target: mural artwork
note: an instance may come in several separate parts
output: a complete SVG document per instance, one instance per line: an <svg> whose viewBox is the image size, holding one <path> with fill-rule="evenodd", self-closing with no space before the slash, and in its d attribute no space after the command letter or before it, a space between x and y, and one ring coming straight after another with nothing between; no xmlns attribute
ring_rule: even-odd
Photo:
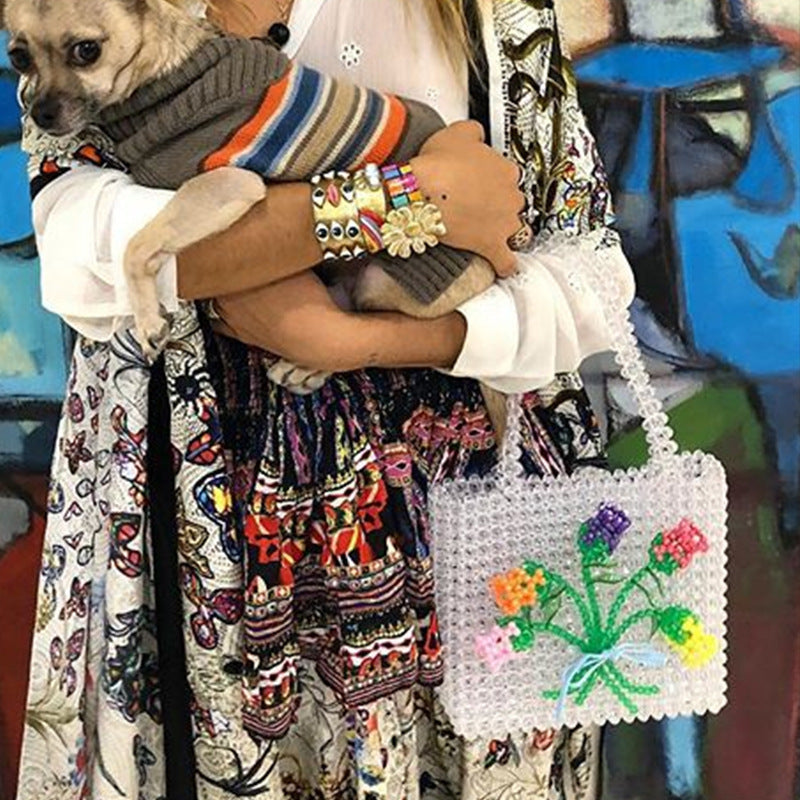
<svg viewBox="0 0 800 800"><path fill-rule="evenodd" d="M729 706L716 718L687 718L609 729L604 734L602 800L790 800L800 797L797 769L800 675L800 227L800 3L785 0L561 0L561 25L571 45L583 103L607 167L616 200L618 224L637 275L638 295L634 309L637 331L683 447L714 452L727 466L731 485L730 640ZM67 374L71 335L59 320L41 310L24 156L21 151L15 79L5 59L5 40L0 32L0 599L0 800L12 800L21 731L29 644L47 494L47 470ZM645 458L643 438L631 400L608 357L588 363L584 375L609 435L614 464L633 464Z"/></svg>
<svg viewBox="0 0 800 800"><path fill-rule="evenodd" d="M593 3L580 16L570 0L564 0L564 16L577 52L575 65L583 103L608 169L626 249L636 269L638 296L634 310L637 332L668 405L682 448L713 450L728 467L731 513L729 706L718 718L677 720L608 730L605 737L603 798L610 800L704 798L711 800L789 800L800 796L796 781L797 712L800 693L798 570L800 487L800 135L800 5L780 0L723 3L718 0L635 0ZM623 385L605 360L588 377L610 430L612 458L623 465L643 458L642 436Z"/></svg>

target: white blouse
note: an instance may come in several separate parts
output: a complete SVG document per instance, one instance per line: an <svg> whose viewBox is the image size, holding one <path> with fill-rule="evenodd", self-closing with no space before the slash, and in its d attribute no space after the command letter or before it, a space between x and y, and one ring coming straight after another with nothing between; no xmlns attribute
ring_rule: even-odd
<svg viewBox="0 0 800 800"><path fill-rule="evenodd" d="M162 209L173 193L135 186L128 175L81 165L41 190L34 202L33 211L42 268L42 303L82 334L99 341L109 340L115 331L130 324L131 305L121 266L128 240ZM475 377L505 392L529 390L548 384L557 373L575 370L586 356L606 349L608 337L598 299L586 285L575 285L576 259L591 257L591 248L576 248L574 257L533 254L519 255L517 276L502 280L458 309L467 321L467 337L452 374ZM296 0L290 21L292 37L286 50L291 56L326 73L421 101L435 107L447 122L467 118L468 95L466 62L455 68L435 40L421 3L400 3L395 0ZM159 273L159 298L169 312L178 307L175 259ZM624 295L632 301L634 289L631 269L620 250L613 262Z"/></svg>

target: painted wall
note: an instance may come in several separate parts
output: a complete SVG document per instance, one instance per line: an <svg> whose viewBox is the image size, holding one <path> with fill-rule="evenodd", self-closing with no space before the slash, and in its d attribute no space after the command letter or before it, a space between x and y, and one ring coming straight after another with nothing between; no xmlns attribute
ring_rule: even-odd
<svg viewBox="0 0 800 800"><path fill-rule="evenodd" d="M11 800L11 782L20 733L27 669L27 654L33 623L33 609L47 491L47 473L61 397L66 379L68 333L57 319L43 312L39 303L39 268L33 245L27 186L26 161L20 150L15 78L7 65L5 36L0 32L0 599L0 787L0 800Z"/></svg>
<svg viewBox="0 0 800 800"><path fill-rule="evenodd" d="M636 325L683 446L712 450L727 464L731 482L730 705L718 718L681 720L609 729L604 738L603 800L797 800L800 787L793 787L800 674L798 483L800 479L800 93L800 5L792 0L714 0L561 0L562 26L573 46L585 107L605 158L617 200L619 221L639 279ZM0 800L8 800L20 728L28 643L47 488L46 472L66 373L68 332L38 307L38 266L33 249L12 75L0 55L0 599ZM607 359L588 364L586 378L610 436L612 458L623 465L643 458L642 439L628 394Z"/></svg>
<svg viewBox="0 0 800 800"><path fill-rule="evenodd" d="M636 326L683 447L713 450L727 465L731 487L730 638L730 703L718 718L681 720L609 729L604 736L603 800L795 800L800 797L796 769L800 655L798 490L800 482L800 135L800 5L792 0L755 0L725 3L702 0L617 0L572 11L573 0L563 0L564 28L575 52L582 99L609 171L626 248L636 268L639 298L635 308ZM587 378L610 433L612 458L622 465L642 459L643 443L630 397L606 359L587 369Z"/></svg>

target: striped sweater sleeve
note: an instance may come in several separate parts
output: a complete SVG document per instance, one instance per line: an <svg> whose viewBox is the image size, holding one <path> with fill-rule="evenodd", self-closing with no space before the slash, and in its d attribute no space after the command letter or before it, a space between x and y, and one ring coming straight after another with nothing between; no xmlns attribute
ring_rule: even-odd
<svg viewBox="0 0 800 800"><path fill-rule="evenodd" d="M425 140L443 125L437 114L427 107L417 103L339 81L299 64L290 64L284 75L266 91L255 113L220 146L203 160L203 170L229 165L250 169L268 178L279 180L303 180L329 169L354 169L368 162L385 163L390 160L405 160L416 154Z"/></svg>
<svg viewBox="0 0 800 800"><path fill-rule="evenodd" d="M102 112L102 126L115 142L117 155L128 165L137 182L161 188L175 188L201 172L228 165L250 169L270 181L306 180L315 174L330 169L352 169L369 161L405 160L416 154L426 139L444 125L439 115L427 106L328 77L308 67L294 63L264 42L223 37L209 41L181 68L139 89L129 100Z"/></svg>
<svg viewBox="0 0 800 800"><path fill-rule="evenodd" d="M123 105L105 112L104 127L117 144L117 151L137 182L161 188L176 188L199 173L230 165L256 172L269 181L304 181L331 169L352 170L369 162L382 163L409 160L444 123L436 112L425 105L337 80L289 60L265 43L223 37L209 41L181 69L141 89ZM426 304L436 298L470 263L473 256L440 247L401 263L386 261L385 270L418 300Z"/></svg>

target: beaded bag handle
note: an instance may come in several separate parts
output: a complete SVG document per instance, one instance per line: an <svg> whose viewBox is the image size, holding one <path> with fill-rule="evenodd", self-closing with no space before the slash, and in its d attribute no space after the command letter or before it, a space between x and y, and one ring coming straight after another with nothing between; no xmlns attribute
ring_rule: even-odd
<svg viewBox="0 0 800 800"><path fill-rule="evenodd" d="M642 418L648 449L650 463L662 466L678 453L678 445L661 401L656 394L639 348L632 319L618 282L610 279L614 266L611 261L612 248L620 246L618 236L611 231L606 231L591 260L592 267L585 276L599 297L609 333L611 346L622 376L631 390ZM518 396L510 396L508 402L508 426L500 460L500 470L504 478L518 477L521 470L518 459L522 442L521 425L522 411Z"/></svg>

